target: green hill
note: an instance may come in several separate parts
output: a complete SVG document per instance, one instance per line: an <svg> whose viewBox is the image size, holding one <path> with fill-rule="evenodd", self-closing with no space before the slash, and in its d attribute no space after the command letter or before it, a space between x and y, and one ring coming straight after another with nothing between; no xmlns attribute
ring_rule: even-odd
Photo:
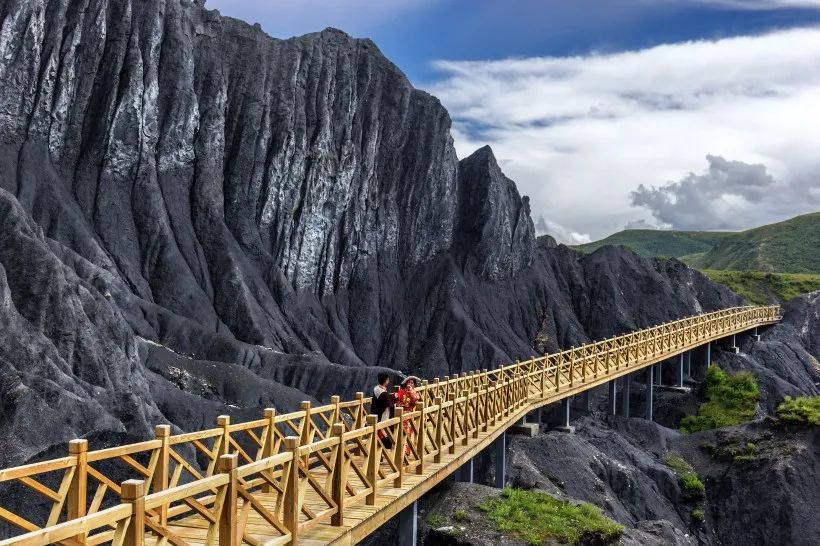
<svg viewBox="0 0 820 546"><path fill-rule="evenodd" d="M741 232L706 232L655 230L625 230L614 234L602 240L575 247L585 252L591 252L605 245L622 245L630 248L639 255L675 257L698 269L775 272L784 273L820 273L820 212L799 216L779 223L767 225Z"/></svg>
<svg viewBox="0 0 820 546"><path fill-rule="evenodd" d="M636 229L631 229L616 233L602 240L574 247L586 252L592 252L605 245L618 245L630 248L637 254L648 257L660 256L677 257L698 254L704 254L710 251L717 242L733 234L729 232L706 232Z"/></svg>
<svg viewBox="0 0 820 546"><path fill-rule="evenodd" d="M682 260L699 269L726 270L749 270L769 272L800 273L820 273L820 213L813 213L796 217L786 221L732 234L717 241L712 248L705 252L697 251L691 255L683 255Z"/></svg>

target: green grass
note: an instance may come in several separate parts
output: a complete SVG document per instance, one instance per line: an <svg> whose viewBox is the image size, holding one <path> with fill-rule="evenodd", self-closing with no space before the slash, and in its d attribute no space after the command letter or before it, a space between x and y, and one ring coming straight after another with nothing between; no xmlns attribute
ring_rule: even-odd
<svg viewBox="0 0 820 546"><path fill-rule="evenodd" d="M781 422L792 424L799 424L815 426L820 426L820 396L804 397L798 397L794 398L787 396L778 406L776 410L776 415Z"/></svg>
<svg viewBox="0 0 820 546"><path fill-rule="evenodd" d="M453 517L454 521L458 522L462 522L469 521L469 517L465 509L459 509L454 512Z"/></svg>
<svg viewBox="0 0 820 546"><path fill-rule="evenodd" d="M694 473L690 473L680 477L679 482L683 496L687 500L695 500L702 499L705 495L705 486L701 479Z"/></svg>
<svg viewBox="0 0 820 546"><path fill-rule="evenodd" d="M426 522L429 527L433 529L437 529L446 526L448 522L447 518L439 514L433 514L427 517Z"/></svg>
<svg viewBox="0 0 820 546"><path fill-rule="evenodd" d="M687 433L691 433L739 424L751 420L754 416L757 402L760 396L757 380L749 372L742 372L735 374L728 374L713 364L707 371L706 378L706 401L700 405L697 415L685 417L680 424L680 429Z"/></svg>
<svg viewBox="0 0 820 546"><path fill-rule="evenodd" d="M674 471L678 478L683 498L689 501L693 501L701 499L705 496L705 486L690 464L683 458L675 454L670 453L666 456L665 461L668 466Z"/></svg>
<svg viewBox="0 0 820 546"><path fill-rule="evenodd" d="M702 508L698 508L698 509L693 510L691 516L692 516L692 520L699 523L703 522L705 518L705 514L703 509Z"/></svg>
<svg viewBox="0 0 820 546"><path fill-rule="evenodd" d="M785 302L804 293L820 290L820 274L770 273L758 271L708 270L701 271L715 282L725 285L738 294L755 304L780 303Z"/></svg>
<svg viewBox="0 0 820 546"><path fill-rule="evenodd" d="M602 515L600 509L588 503L575 504L557 499L545 493L510 488L506 488L501 497L487 501L479 507L489 518L500 532L517 537L532 545L539 545L551 538L564 543L577 544L582 540L593 540L599 543L616 543L622 535L623 527Z"/></svg>

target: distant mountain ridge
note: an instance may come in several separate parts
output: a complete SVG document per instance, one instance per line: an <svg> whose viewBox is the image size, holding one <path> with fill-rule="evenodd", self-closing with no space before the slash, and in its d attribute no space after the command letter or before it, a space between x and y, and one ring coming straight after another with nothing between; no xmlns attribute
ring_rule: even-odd
<svg viewBox="0 0 820 546"><path fill-rule="evenodd" d="M647 257L659 256L676 257L693 267L701 269L734 270L747 270L784 273L820 273L820 212L803 215L781 222L739 232L702 232L655 230L624 230L602 240L575 247L585 252L592 252L603 246L610 245L626 246L638 254Z"/></svg>
<svg viewBox="0 0 820 546"><path fill-rule="evenodd" d="M684 257L684 261L694 267L703 269L748 270L789 273L820 273L820 212L800 216L784 221L733 234L718 241L713 248L704 254Z"/></svg>
<svg viewBox="0 0 820 546"><path fill-rule="evenodd" d="M607 245L624 246L633 250L636 254L646 257L653 257L662 256L679 258L685 256L710 251L718 241L734 234L733 232L711 232L641 229L628 229L609 236L601 240L574 247L589 253Z"/></svg>

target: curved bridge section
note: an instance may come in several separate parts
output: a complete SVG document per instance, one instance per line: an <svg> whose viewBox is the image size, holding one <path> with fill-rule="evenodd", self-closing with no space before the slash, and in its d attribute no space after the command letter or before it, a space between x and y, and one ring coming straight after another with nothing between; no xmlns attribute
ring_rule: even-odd
<svg viewBox="0 0 820 546"><path fill-rule="evenodd" d="M270 408L260 420L235 424L223 415L212 429L171 436L168 425L158 426L154 440L88 452L86 440L72 440L66 457L0 471L0 481L17 506L0 507L0 519L23 534L0 542L0 546L57 544L72 545L205 545L354 544L416 501L422 495L496 440L529 412L711 342L780 320L778 306L733 308L692 317L488 371L475 372L426 382L418 389L424 395L415 410L381 422L368 413L369 400L360 393L350 402L332 396L331 403L315 408L305 401L299 411L280 415ZM37 512L42 512L42 521L33 521ZM409 435L402 424L409 423Z"/></svg>

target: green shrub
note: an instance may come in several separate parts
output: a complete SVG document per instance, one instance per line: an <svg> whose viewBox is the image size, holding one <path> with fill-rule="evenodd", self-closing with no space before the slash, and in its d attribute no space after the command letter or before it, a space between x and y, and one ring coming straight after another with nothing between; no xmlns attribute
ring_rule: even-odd
<svg viewBox="0 0 820 546"><path fill-rule="evenodd" d="M690 433L743 423L753 418L760 394L756 379L749 372L740 372L736 374L729 374L713 365L708 368L706 376L706 401L699 407L697 415L687 416L681 422L680 427L685 433Z"/></svg>
<svg viewBox="0 0 820 546"><path fill-rule="evenodd" d="M469 517L467 513L464 509L460 509L455 511L453 515L453 519L457 522L464 522L469 520Z"/></svg>
<svg viewBox="0 0 820 546"><path fill-rule="evenodd" d="M696 522L701 523L703 522L705 518L705 514L703 509L702 508L698 508L694 510L693 509L691 516L692 516L692 520Z"/></svg>
<svg viewBox="0 0 820 546"><path fill-rule="evenodd" d="M446 526L448 522L447 518L439 514L433 514L427 517L426 522L429 527L433 529L437 529Z"/></svg>
<svg viewBox="0 0 820 546"><path fill-rule="evenodd" d="M478 507L487 513L488 517L499 531L519 538L532 545L539 545L551 538L567 544L576 544L583 539L599 543L616 543L622 535L623 527L603 516L600 509L588 503L575 504L557 499L545 493L510 488L506 488L500 498L492 499Z"/></svg>
<svg viewBox="0 0 820 546"><path fill-rule="evenodd" d="M820 396L804 397L798 397L794 398L787 396L778 406L776 410L776 415L780 421L789 424L800 424L805 425L820 426Z"/></svg>
<svg viewBox="0 0 820 546"><path fill-rule="evenodd" d="M680 488L684 499L690 501L701 499L705 496L705 486L690 464L683 458L675 454L670 453L666 456L665 461L668 466L674 471L678 478Z"/></svg>
<svg viewBox="0 0 820 546"><path fill-rule="evenodd" d="M689 473L693 473L693 468L686 460L679 456L670 452L665 458L665 463L679 476Z"/></svg>
<svg viewBox="0 0 820 546"><path fill-rule="evenodd" d="M704 484L696 474L692 473L688 473L680 477L679 481L683 496L686 500L697 500L703 498L705 495L705 488Z"/></svg>

